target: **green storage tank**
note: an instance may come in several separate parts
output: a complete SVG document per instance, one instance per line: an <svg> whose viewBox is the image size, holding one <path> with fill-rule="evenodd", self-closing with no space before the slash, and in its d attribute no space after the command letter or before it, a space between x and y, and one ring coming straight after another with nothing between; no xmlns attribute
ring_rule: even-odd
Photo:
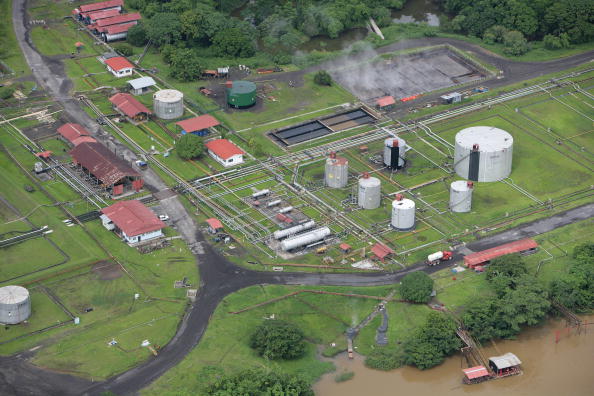
<svg viewBox="0 0 594 396"><path fill-rule="evenodd" d="M256 103L256 84L250 81L235 81L231 82L227 82L227 101L230 106L237 108L243 108L251 106Z"/></svg>

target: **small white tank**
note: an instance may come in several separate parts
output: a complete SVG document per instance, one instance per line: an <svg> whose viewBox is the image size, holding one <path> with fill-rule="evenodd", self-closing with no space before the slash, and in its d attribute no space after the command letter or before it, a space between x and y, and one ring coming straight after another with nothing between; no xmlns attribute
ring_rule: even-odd
<svg viewBox="0 0 594 396"><path fill-rule="evenodd" d="M403 167L405 163L405 159L406 143L404 139L397 137L391 137L384 140L384 151L383 156L384 164L391 169L399 169Z"/></svg>
<svg viewBox="0 0 594 396"><path fill-rule="evenodd" d="M30 295L26 288L19 286L6 286L0 288L0 323L7 324L17 324L22 322L29 318L31 311Z"/></svg>
<svg viewBox="0 0 594 396"><path fill-rule="evenodd" d="M415 215L416 207L415 202L409 199L403 198L402 195L398 194L395 199L392 203L392 208L391 225L397 230L402 231L406 231L414 229L415 225Z"/></svg>
<svg viewBox="0 0 594 396"><path fill-rule="evenodd" d="M346 158L337 156L333 151L329 157L326 161L325 166L325 183L328 187L333 188L342 188L346 187L348 180L348 161Z"/></svg>
<svg viewBox="0 0 594 396"><path fill-rule="evenodd" d="M472 196L474 185L472 181L465 181L461 180L452 182L450 188L450 194L449 207L452 212L462 213L471 212Z"/></svg>
<svg viewBox="0 0 594 396"><path fill-rule="evenodd" d="M370 177L368 173L364 173L359 180L358 185L358 204L361 208L366 209L375 209L379 207L381 203L381 183L379 179L374 177Z"/></svg>
<svg viewBox="0 0 594 396"><path fill-rule="evenodd" d="M162 119L173 119L181 117L184 111L183 102L183 93L179 91L171 89L164 89L153 94L154 104L154 111L157 116Z"/></svg>

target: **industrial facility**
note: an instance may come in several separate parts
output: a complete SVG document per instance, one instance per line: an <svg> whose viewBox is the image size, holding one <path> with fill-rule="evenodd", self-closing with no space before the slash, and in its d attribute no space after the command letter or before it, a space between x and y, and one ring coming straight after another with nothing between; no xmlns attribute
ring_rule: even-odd
<svg viewBox="0 0 594 396"><path fill-rule="evenodd" d="M178 118L182 116L184 112L183 97L183 93L177 90L172 89L158 90L153 96L154 101L153 106L154 112L156 116L162 119L169 120Z"/></svg>
<svg viewBox="0 0 594 396"><path fill-rule="evenodd" d="M329 157L326 161L325 166L325 182L328 187L335 188L342 188L346 187L348 180L348 160L345 158L336 156L336 153L332 152Z"/></svg>
<svg viewBox="0 0 594 396"><path fill-rule="evenodd" d="M31 304L29 291L25 288L20 286L5 286L0 288L0 323L10 325L20 323L28 319L31 314Z"/></svg>
<svg viewBox="0 0 594 396"><path fill-rule="evenodd" d="M384 163L387 167L393 170L398 170L405 166L406 143L403 138L397 137L387 138L384 142L384 153L383 157Z"/></svg>
<svg viewBox="0 0 594 396"><path fill-rule="evenodd" d="M472 194L474 189L474 185L472 181L455 181L450 184L450 196L449 207L452 212L463 213L470 212L472 204Z"/></svg>
<svg viewBox="0 0 594 396"><path fill-rule="evenodd" d="M416 208L415 202L409 199L404 198L401 194L397 194L395 199L392 203L392 210L391 223L392 227L399 231L409 231L415 228L415 224Z"/></svg>
<svg viewBox="0 0 594 396"><path fill-rule="evenodd" d="M455 141L454 169L459 176L472 181L485 182L489 182L498 181L506 178L510 175L512 168L513 144L513 137L507 132L499 128L482 126L474 126L462 130L456 134Z"/></svg>
<svg viewBox="0 0 594 396"><path fill-rule="evenodd" d="M228 105L235 108L246 108L252 106L256 103L256 98L257 88L255 83L250 81L228 81L226 84L226 93Z"/></svg>
<svg viewBox="0 0 594 396"><path fill-rule="evenodd" d="M357 201L360 208L367 209L375 209L379 207L381 203L381 183L379 179L375 177L371 177L369 173L365 173L359 178L358 185L358 199Z"/></svg>

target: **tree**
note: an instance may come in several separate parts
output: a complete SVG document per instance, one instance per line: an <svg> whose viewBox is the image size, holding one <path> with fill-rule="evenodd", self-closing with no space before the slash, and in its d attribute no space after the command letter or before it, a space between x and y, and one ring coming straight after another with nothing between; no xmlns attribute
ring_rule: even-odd
<svg viewBox="0 0 594 396"><path fill-rule="evenodd" d="M582 312L587 312L594 309L594 243L589 243L576 246L573 253L573 261L570 266L567 273L560 276L551 282L550 288L552 297L568 308L575 311Z"/></svg>
<svg viewBox="0 0 594 396"><path fill-rule="evenodd" d="M120 54L123 56L127 57L133 55L133 48L130 44L126 43L119 43L115 45L114 46L115 50Z"/></svg>
<svg viewBox="0 0 594 396"><path fill-rule="evenodd" d="M420 303L425 303L430 300L434 281L424 272L420 271L416 271L406 275L402 280L402 283L400 289L400 293L403 299L409 301Z"/></svg>
<svg viewBox="0 0 594 396"><path fill-rule="evenodd" d="M299 328L292 324L281 320L265 320L262 324L257 327L250 338L250 347L256 350L262 356L270 360L283 359L294 359L303 356L305 349L304 334Z"/></svg>
<svg viewBox="0 0 594 396"><path fill-rule="evenodd" d="M199 136L188 133L182 136L177 142L175 147L178 155L182 159L186 160L199 157L203 155L205 148L203 141Z"/></svg>
<svg viewBox="0 0 594 396"><path fill-rule="evenodd" d="M178 15L174 13L162 13L156 13L153 17L149 19L146 27L147 33L147 37L152 40L153 43L159 47L168 44L175 43L181 39L181 24Z"/></svg>
<svg viewBox="0 0 594 396"><path fill-rule="evenodd" d="M190 81L199 78L204 68L200 58L190 49L185 49L177 49L172 52L170 56L170 75L175 78L181 81Z"/></svg>
<svg viewBox="0 0 594 396"><path fill-rule="evenodd" d="M212 42L216 53L221 56L239 57L244 58L253 56L255 52L254 44L251 38L238 28L233 28L225 30L219 32L213 37Z"/></svg>
<svg viewBox="0 0 594 396"><path fill-rule="evenodd" d="M260 395L281 396L285 395L290 396L315 396L310 386L305 380L298 376L270 371L252 369L225 376L219 379L212 385L207 388L206 394L212 396L245 396Z"/></svg>
<svg viewBox="0 0 594 396"><path fill-rule="evenodd" d="M507 54L517 56L521 55L525 53L529 50L529 46L526 39L522 33L518 31L513 30L506 33L503 38L504 48L504 52Z"/></svg>
<svg viewBox="0 0 594 396"><path fill-rule="evenodd" d="M314 83L318 85L331 86L333 81L332 78L329 73L324 70L319 70L314 76Z"/></svg>
<svg viewBox="0 0 594 396"><path fill-rule="evenodd" d="M519 254L510 254L494 258L487 267L486 273L486 277L489 281L496 277L501 276L514 279L527 273L527 270L522 258Z"/></svg>
<svg viewBox="0 0 594 396"><path fill-rule="evenodd" d="M443 362L444 358L457 350L460 346L460 341L456 334L456 326L455 322L443 314L436 312L430 312L424 324L415 331L413 335L406 343L404 347L405 356L405 360L407 364L416 366L420 369L427 369L435 366Z"/></svg>
<svg viewBox="0 0 594 396"><path fill-rule="evenodd" d="M486 341L497 337L498 335L495 328L495 312L497 309L497 301L493 296L479 299L473 301L462 315L462 321L472 335L480 341Z"/></svg>
<svg viewBox="0 0 594 396"><path fill-rule="evenodd" d="M131 45L139 47L144 45L147 43L148 39L146 31L144 24L140 23L133 26L128 30L127 35L127 40Z"/></svg>

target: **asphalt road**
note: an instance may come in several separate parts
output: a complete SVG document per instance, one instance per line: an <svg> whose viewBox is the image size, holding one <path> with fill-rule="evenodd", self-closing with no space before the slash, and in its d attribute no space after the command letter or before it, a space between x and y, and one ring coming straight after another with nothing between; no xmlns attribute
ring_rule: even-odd
<svg viewBox="0 0 594 396"><path fill-rule="evenodd" d="M340 285L363 286L392 284L399 281L405 274L417 270L436 272L440 267L427 267L422 264L393 273L335 274L257 272L235 266L210 246L177 197L171 197L161 201L162 207L167 211L179 232L195 252L204 251L196 254L201 283L197 298L183 319L174 338L161 350L158 357L151 358L139 366L100 383L94 383L72 376L38 368L27 362L35 351L30 351L13 356L0 358L0 393L18 395L66 395L97 394L109 390L120 395L133 394L144 388L182 360L198 343L207 327L210 317L222 299L229 294L246 287L261 284L313 285ZM38 83L64 106L67 118L86 126L105 144L119 144L119 150L130 160L135 156L122 145L114 141L82 109L77 101L68 96L72 85L66 76L62 63L40 55L31 43L27 29L28 23L25 12L26 0L13 0L13 22L17 39ZM469 245L469 249L478 250L548 231L561 226L594 216L594 204L590 204L486 238ZM591 59L593 53L583 54L557 61L529 64L508 61L481 50L478 56L505 71L509 83L564 69ZM473 51L479 51L480 47L455 40L429 38L422 40L412 40L386 47L380 51L390 51L422 45L446 42L462 47L471 46ZM150 170L143 173L150 188L157 191L167 187L157 175ZM195 249L199 243L204 249Z"/></svg>

